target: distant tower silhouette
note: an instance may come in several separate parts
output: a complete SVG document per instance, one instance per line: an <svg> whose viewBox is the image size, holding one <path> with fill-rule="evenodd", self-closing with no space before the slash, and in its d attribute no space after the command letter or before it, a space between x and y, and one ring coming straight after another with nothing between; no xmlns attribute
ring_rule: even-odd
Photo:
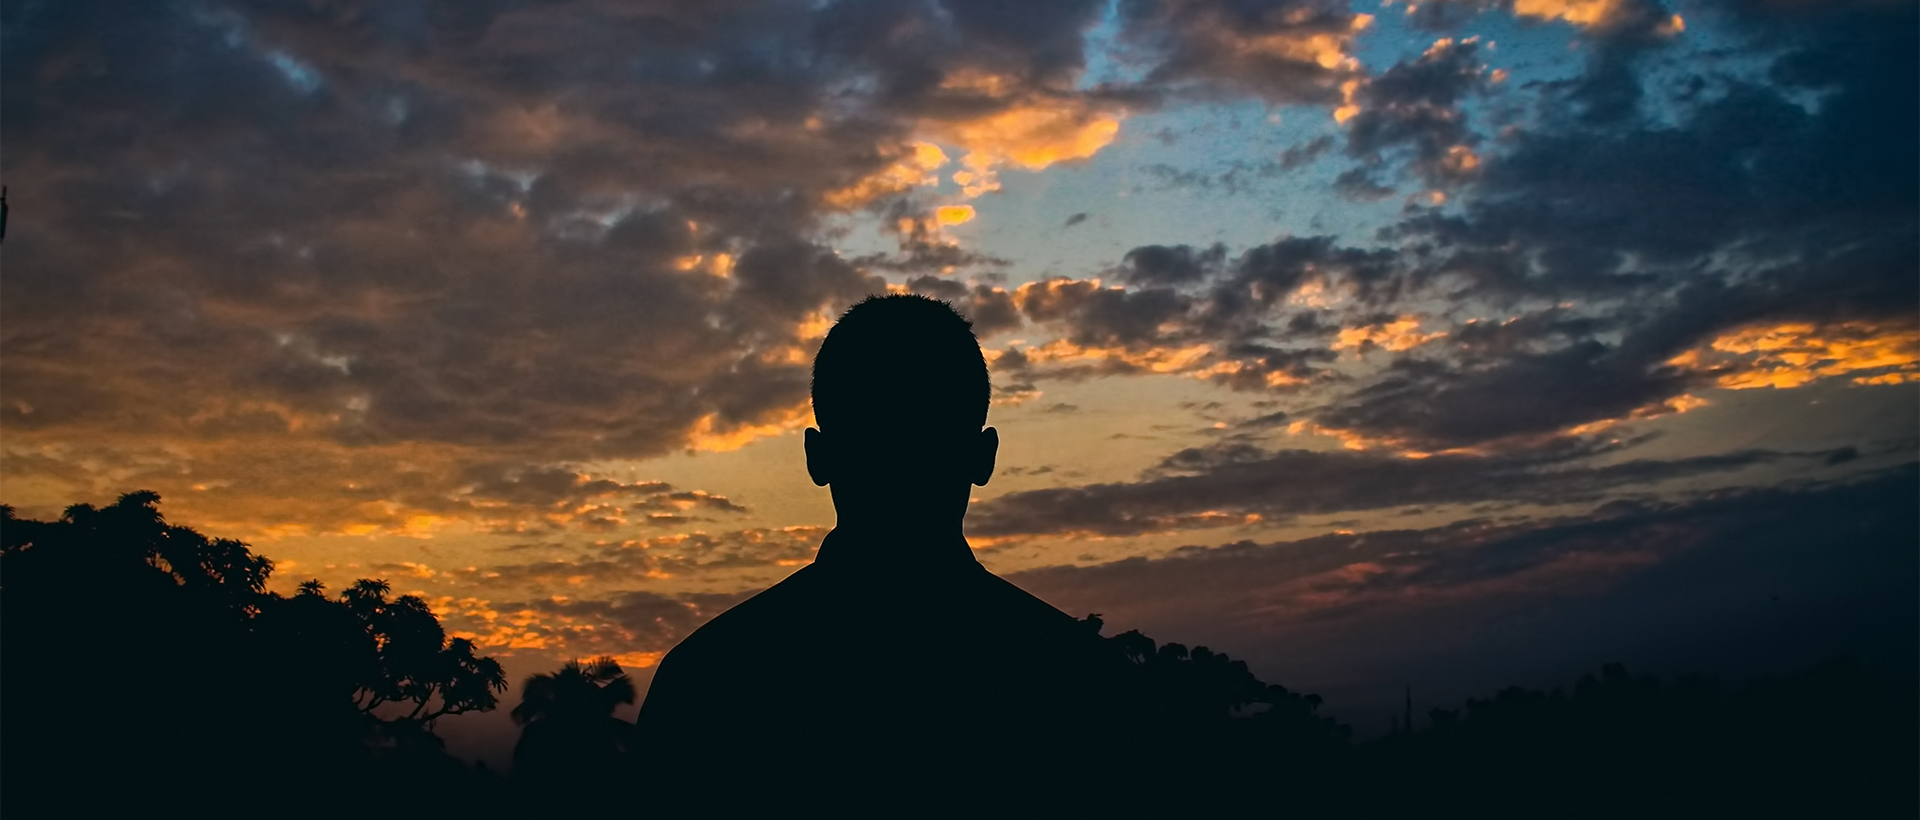
<svg viewBox="0 0 1920 820"><path fill-rule="evenodd" d="M6 203L6 187L0 184L0 241L4 240L7 213L8 207Z"/></svg>
<svg viewBox="0 0 1920 820"><path fill-rule="evenodd" d="M1404 718L1402 724L1403 730L1408 734L1412 734L1413 730L1413 716L1410 683L1406 688Z"/></svg>

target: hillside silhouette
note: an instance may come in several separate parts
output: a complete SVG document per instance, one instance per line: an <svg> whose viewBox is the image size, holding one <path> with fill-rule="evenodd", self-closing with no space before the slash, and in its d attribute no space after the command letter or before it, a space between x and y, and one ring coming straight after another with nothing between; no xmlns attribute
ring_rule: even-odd
<svg viewBox="0 0 1920 820"><path fill-rule="evenodd" d="M631 682L611 659L573 663L523 682L513 713L523 730L510 774L495 773L448 757L434 732L436 717L497 707L506 685L497 665L463 640L447 639L425 604L369 579L333 595L310 581L289 597L264 591L273 563L244 544L165 523L153 493L137 491L104 508L76 505L54 522L23 519L0 507L0 812L19 817L139 814L333 816L358 808L476 817L505 816L551 808L623 810L659 782L648 762L672 754L611 713L636 697ZM1320 698L1261 681L1241 662L1212 649L1159 642L1134 630L1106 637L1098 615L1076 623L1114 665L1111 736L1129 738L1125 760L1113 748L1079 745L1045 771L1092 780L1062 785L1063 792L1134 816L1223 812L1256 817L1912 817L1916 782L1916 684L1842 658L1795 675L1726 687L1709 678L1656 679L1609 665L1562 691L1511 690L1411 718L1385 737L1355 743L1348 728L1320 714ZM750 722L781 708L782 693L769 691L738 707ZM722 761L708 761L739 789L756 781ZM645 815L677 816L670 806L653 806ZM982 761L976 777L995 776L992 761ZM929 701L904 720L944 707Z"/></svg>

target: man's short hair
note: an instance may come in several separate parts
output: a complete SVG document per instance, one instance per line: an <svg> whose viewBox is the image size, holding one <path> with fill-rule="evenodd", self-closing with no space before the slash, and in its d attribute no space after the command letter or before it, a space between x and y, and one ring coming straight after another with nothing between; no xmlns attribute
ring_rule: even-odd
<svg viewBox="0 0 1920 820"><path fill-rule="evenodd" d="M992 389L986 363L971 323L947 303L915 294L871 295L846 311L830 330L814 360L811 391L815 419L823 431L856 428L897 431L942 432L978 431L985 425Z"/></svg>

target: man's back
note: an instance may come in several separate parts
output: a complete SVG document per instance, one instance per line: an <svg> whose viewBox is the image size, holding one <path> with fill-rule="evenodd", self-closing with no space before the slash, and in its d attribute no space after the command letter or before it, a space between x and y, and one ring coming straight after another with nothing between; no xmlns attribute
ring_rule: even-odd
<svg viewBox="0 0 1920 820"><path fill-rule="evenodd" d="M985 424L992 392L986 361L969 322L949 305L911 294L870 296L844 313L823 340L814 361L811 390L816 423L803 434L808 477L831 490L837 522L813 565L712 621L670 652L654 679L637 727L650 799L674 813L740 814L753 809L918 816L977 811L1088 810L1100 795L1115 793L1094 772L1114 759L1133 760L1118 745L1128 723L1115 715L1125 660L1077 621L985 571L962 535L972 487L989 483L999 448L998 432Z"/></svg>
<svg viewBox="0 0 1920 820"><path fill-rule="evenodd" d="M815 564L715 619L681 644L662 663L638 722L656 793L688 807L776 805L912 811L1086 799L1093 761L1113 750L1118 656L1108 651L1093 630L989 572L965 553L910 567L872 567L848 556L830 535Z"/></svg>

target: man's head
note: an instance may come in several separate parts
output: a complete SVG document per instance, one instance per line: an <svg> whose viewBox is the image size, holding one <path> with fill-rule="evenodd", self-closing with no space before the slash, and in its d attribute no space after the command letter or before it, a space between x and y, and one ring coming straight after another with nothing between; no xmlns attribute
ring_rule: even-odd
<svg viewBox="0 0 1920 820"><path fill-rule="evenodd" d="M835 503L843 518L851 514L964 515L969 485L987 483L997 448L997 433L984 426L991 392L986 364L969 322L945 303L919 296L891 295L868 297L844 313L823 341L813 367L812 398L818 430L807 430L808 468L816 484L833 486Z"/></svg>

